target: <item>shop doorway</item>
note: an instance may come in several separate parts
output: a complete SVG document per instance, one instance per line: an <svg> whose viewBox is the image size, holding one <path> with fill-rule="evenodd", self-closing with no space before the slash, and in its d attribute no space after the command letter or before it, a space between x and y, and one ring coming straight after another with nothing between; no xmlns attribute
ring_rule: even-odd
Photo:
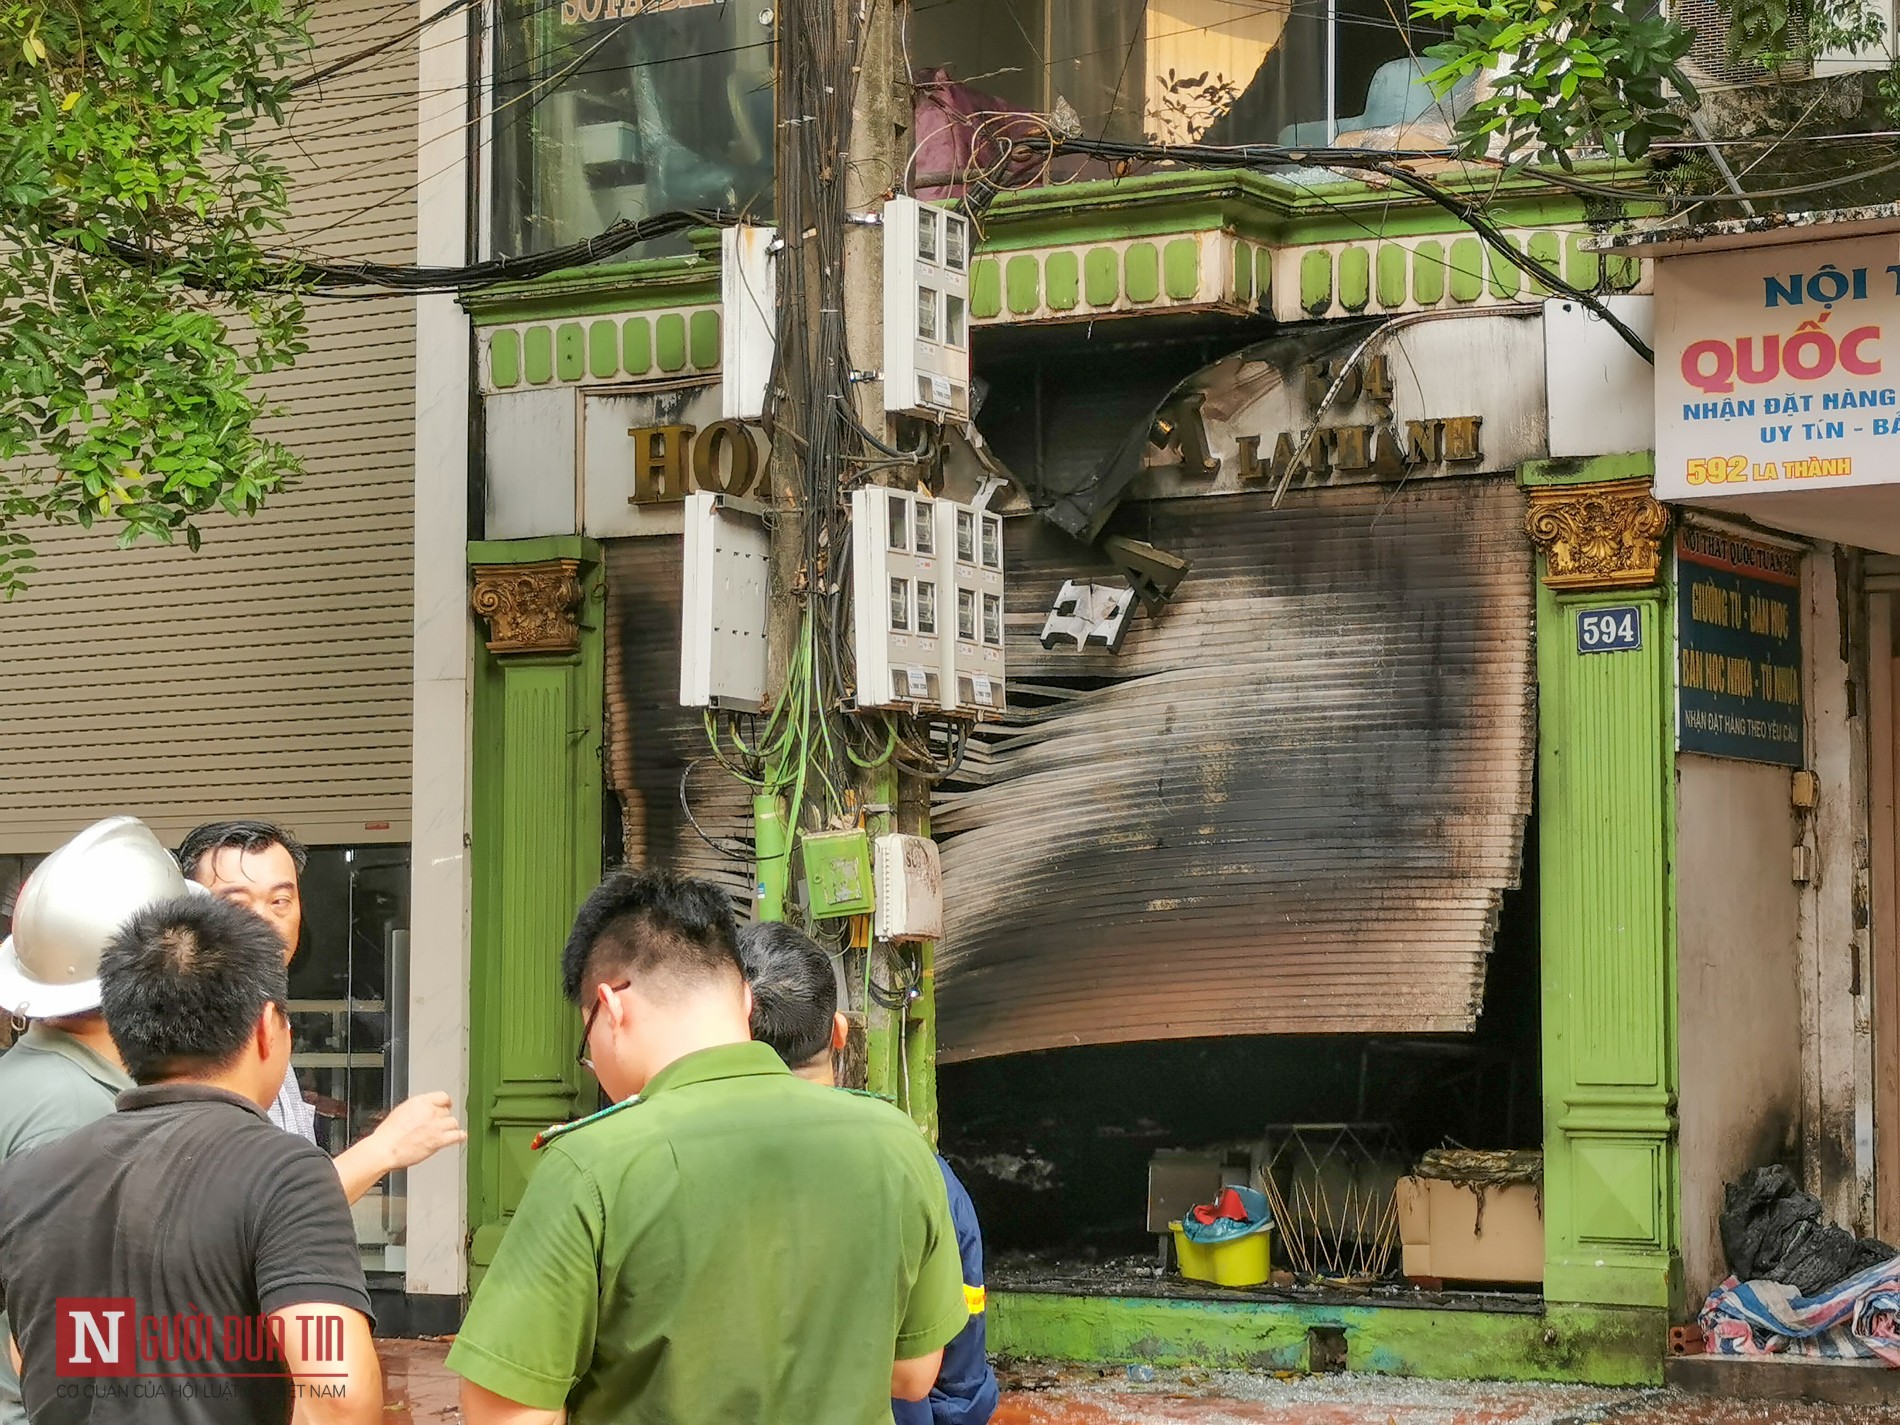
<svg viewBox="0 0 1900 1425"><path fill-rule="evenodd" d="M1271 1163L1298 1230L1318 1231L1315 1197L1329 1199L1328 1212L1364 1225L1356 1274L1291 1273L1294 1254L1277 1230L1272 1253L1280 1276L1257 1290L1302 1299L1347 1295L1393 1303L1441 1300L1442 1278L1407 1282L1393 1189L1427 1152L1448 1147L1533 1153L1542 1148L1541 1007L1534 818L1526 834L1524 879L1503 898L1475 1032L1467 1035L1249 1035L1072 1047L944 1064L938 1073L943 1152L969 1188L982 1222L994 1288L1113 1295L1198 1295L1206 1288L1183 1276L1168 1237L1156 1233L1157 1194L1166 1199L1169 1175L1211 1156L1225 1162L1227 1180L1266 1186L1260 1168ZM1538 1281L1482 1282L1451 1279L1452 1292L1478 1291L1504 1302L1538 1297Z"/></svg>

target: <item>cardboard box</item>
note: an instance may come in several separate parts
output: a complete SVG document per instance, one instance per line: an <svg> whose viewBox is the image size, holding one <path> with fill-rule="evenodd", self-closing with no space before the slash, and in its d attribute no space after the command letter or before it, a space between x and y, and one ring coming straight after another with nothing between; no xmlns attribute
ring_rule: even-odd
<svg viewBox="0 0 1900 1425"><path fill-rule="evenodd" d="M1540 1188L1526 1184L1485 1188L1480 1222L1478 1191L1445 1181L1407 1177L1399 1180L1396 1195L1403 1257L1402 1273L1410 1280L1542 1284L1545 1250Z"/></svg>
<svg viewBox="0 0 1900 1425"><path fill-rule="evenodd" d="M1154 1152L1149 1167L1147 1222L1149 1232L1161 1236L1169 1235L1171 1223L1183 1219L1194 1206L1213 1201L1223 1186L1251 1186L1251 1157L1246 1151L1231 1149L1204 1151L1165 1149Z"/></svg>

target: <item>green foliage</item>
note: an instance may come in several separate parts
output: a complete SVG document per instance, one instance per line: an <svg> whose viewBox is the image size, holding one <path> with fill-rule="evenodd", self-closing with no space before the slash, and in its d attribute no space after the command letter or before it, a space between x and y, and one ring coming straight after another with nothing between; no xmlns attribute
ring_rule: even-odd
<svg viewBox="0 0 1900 1425"><path fill-rule="evenodd" d="M1594 147L1628 159L1641 158L1655 140L1680 134L1684 120L1669 107L1676 94L1693 105L1696 92L1679 64L1690 47L1692 35L1664 13L1595 0L1412 0L1412 13L1453 30L1450 38L1426 51L1441 66L1428 77L1439 94L1494 68L1489 91L1461 116L1457 136L1467 151L1483 151L1495 140L1510 161L1552 159L1567 167L1577 149Z"/></svg>
<svg viewBox="0 0 1900 1425"><path fill-rule="evenodd" d="M1887 41L1887 7L1872 0L1731 0L1727 44L1730 55L1772 72L1791 65L1804 69L1822 52L1885 58L1890 61L1875 90L1889 121L1900 121L1900 63L1895 63Z"/></svg>
<svg viewBox="0 0 1900 1425"><path fill-rule="evenodd" d="M214 509L250 514L297 469L292 454L257 430L266 410L252 384L255 375L289 363L303 350L303 311L296 274L266 254L263 238L281 229L287 210L286 174L245 142L262 119L280 119L289 92L285 64L308 49L308 35L286 0L0 0L0 463L0 589L12 596L33 566L27 522L116 525L122 545L144 536L199 544L196 518Z"/></svg>

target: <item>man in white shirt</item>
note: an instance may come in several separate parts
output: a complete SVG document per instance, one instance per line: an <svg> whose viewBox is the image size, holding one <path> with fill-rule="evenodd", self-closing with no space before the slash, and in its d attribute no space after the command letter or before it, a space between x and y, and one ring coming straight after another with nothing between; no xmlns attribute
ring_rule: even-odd
<svg viewBox="0 0 1900 1425"><path fill-rule="evenodd" d="M294 958L302 934L299 877L308 857L304 847L284 829L262 821L232 821L199 826L185 838L177 855L185 875L217 896L247 908L268 922L283 941L286 965ZM333 1160L349 1201L356 1202L390 1172L413 1166L443 1149L466 1141L466 1132L454 1118L446 1092L416 1094L395 1107L375 1130ZM315 1143L315 1116L290 1068L267 1116L277 1127Z"/></svg>

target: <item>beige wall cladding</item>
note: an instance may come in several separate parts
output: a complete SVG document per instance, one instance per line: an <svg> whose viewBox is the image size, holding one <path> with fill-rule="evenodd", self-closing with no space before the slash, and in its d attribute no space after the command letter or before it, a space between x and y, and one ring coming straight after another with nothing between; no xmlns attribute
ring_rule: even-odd
<svg viewBox="0 0 1900 1425"><path fill-rule="evenodd" d="M245 814L279 818L314 845L408 840L411 727L414 362L413 300L376 297L311 301L308 354L266 386L284 411L271 430L302 456L306 476L253 520L208 519L201 554L178 548L115 549L110 532L35 530L41 567L28 592L0 607L0 853L49 849L89 821L121 811L145 816L168 841L205 818ZM294 220L284 243L324 255L412 261L415 248L415 52L413 8L378 0L316 0L311 70L393 39L386 54L298 95L280 151L293 176Z"/></svg>

